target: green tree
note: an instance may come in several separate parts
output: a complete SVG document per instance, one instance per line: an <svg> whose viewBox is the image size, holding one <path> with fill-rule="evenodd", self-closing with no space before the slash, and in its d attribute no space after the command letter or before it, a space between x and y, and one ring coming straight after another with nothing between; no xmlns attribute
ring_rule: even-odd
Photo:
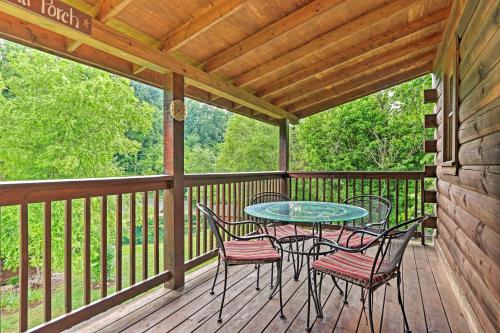
<svg viewBox="0 0 500 333"><path fill-rule="evenodd" d="M425 133L422 123L423 115L431 111L431 106L423 105L421 101L421 92L431 86L430 76L425 76L337 107L329 111L312 116L301 121L300 125L295 127L292 132L292 168L299 170L421 170L427 159L422 149Z"/></svg>
<svg viewBox="0 0 500 333"><path fill-rule="evenodd" d="M245 117L237 115L235 115L229 120L223 143L220 146L220 153L217 159L216 165L217 171L223 172L262 171L278 170L278 128L274 126Z"/></svg>
<svg viewBox="0 0 500 333"><path fill-rule="evenodd" d="M131 131L142 133L151 130L153 108L148 104L138 100L128 80L85 66L12 44L6 43L0 46L1 99L0 110L0 174L4 180L52 179L115 176L123 175L125 171L115 164L114 158L119 155L135 155L141 147L141 143L130 138L127 133ZM3 207L0 213L0 258L8 269L18 266L19 209L15 207ZM42 230L42 207L38 203L29 207L29 246L30 264L36 267L41 264L43 243ZM63 203L55 202L52 208L53 241L52 246L54 270L62 268L63 248ZM81 200L73 200L73 254L81 253L83 243L82 208ZM92 237L92 259L98 261L99 255L98 237ZM93 213L92 226L94 236L99 234L100 222ZM108 223L109 234L113 234L113 223ZM94 201L92 205L98 210L99 202ZM109 222L114 217L110 211ZM81 266L81 262L75 262L75 266Z"/></svg>

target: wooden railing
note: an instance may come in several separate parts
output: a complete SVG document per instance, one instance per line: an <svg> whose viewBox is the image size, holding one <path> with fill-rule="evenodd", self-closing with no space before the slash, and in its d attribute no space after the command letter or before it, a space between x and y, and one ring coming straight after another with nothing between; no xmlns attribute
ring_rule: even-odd
<svg viewBox="0 0 500 333"><path fill-rule="evenodd" d="M5 223L5 218L17 219L19 223L19 319L20 332L28 328L29 261L36 247L34 237L43 237L42 281L43 295L43 321L47 322L40 331L60 331L167 281L171 273L159 267L163 257L160 233L162 229L160 203L164 190L171 187L170 176L123 177L122 178L11 182L0 183L0 193L1 223ZM52 253L56 247L62 248L63 254L63 288L64 308L53 309L53 292L52 261L54 257ZM31 230L42 225L42 235L33 235ZM99 258L95 258L90 246L98 246ZM141 230L141 247L136 242L138 226ZM152 250L150 254L149 227L153 230ZM75 299L75 289L83 289L81 299ZM142 252L138 261L137 252ZM98 285L99 293L94 291Z"/></svg>
<svg viewBox="0 0 500 333"><path fill-rule="evenodd" d="M205 218L200 216L200 212L196 207L197 203L205 204L225 220L234 221L248 219L244 212L244 208L250 204L250 198L256 193L264 191L280 191L280 183L285 177L285 172L260 172L256 173L201 174L185 175L185 194L186 198L185 207L186 212L185 219L185 245L186 271L216 256L216 246L214 237L208 226ZM239 228L231 231L239 235L247 234L253 230Z"/></svg>
<svg viewBox="0 0 500 333"><path fill-rule="evenodd" d="M0 223L7 218L19 221L19 303L20 331L28 329L29 270L37 244L32 231L41 227L41 267L43 295L43 319L29 324L39 331L55 331L70 327L169 280L172 275L161 263L165 255L169 255L165 242L163 211L164 193L172 187L172 176L148 176L119 178L46 181L8 182L0 183ZM263 191L287 192L293 200L312 200L342 202L348 197L364 194L374 194L389 198L394 205L389 223L396 223L425 213L424 198L430 194L424 190L424 172L260 172L256 173L194 174L184 176L184 250L185 258L184 267L172 267L186 272L216 256L216 243L205 219L196 208L196 203L203 203L210 207L225 220L234 221L250 219L243 212L253 194ZM53 283L53 259L62 262L62 283ZM63 305L57 309L52 307L56 287L63 288ZM254 231L241 226L232 232L242 235ZM100 254L97 259L90 256L97 246ZM63 253L63 259L54 257L53 253Z"/></svg>

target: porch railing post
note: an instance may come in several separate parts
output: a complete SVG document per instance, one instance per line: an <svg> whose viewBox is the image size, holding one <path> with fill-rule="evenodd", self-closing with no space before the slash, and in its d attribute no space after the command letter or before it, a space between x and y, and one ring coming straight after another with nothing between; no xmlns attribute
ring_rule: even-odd
<svg viewBox="0 0 500 333"><path fill-rule="evenodd" d="M165 173L172 176L172 187L164 192L164 259L165 269L170 270L172 274L170 279L165 286L172 289L176 289L184 285L184 171L184 121L175 120L170 113L170 105L173 100L179 100L184 101L184 76L174 73L171 79L167 84L164 91L164 167Z"/></svg>
<svg viewBox="0 0 500 333"><path fill-rule="evenodd" d="M285 173L284 177L281 178L280 183L280 192L288 195L287 180L287 173L289 169L289 121L286 119L281 119L279 123L279 170Z"/></svg>

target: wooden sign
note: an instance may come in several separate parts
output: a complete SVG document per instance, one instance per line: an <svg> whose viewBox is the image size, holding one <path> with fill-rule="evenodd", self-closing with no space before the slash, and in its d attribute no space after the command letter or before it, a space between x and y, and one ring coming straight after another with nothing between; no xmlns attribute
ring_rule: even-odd
<svg viewBox="0 0 500 333"><path fill-rule="evenodd" d="M92 24L92 18L91 16L68 5L59 0L6 0L9 2L26 9L32 12L50 19L57 22L86 34L91 34Z"/></svg>

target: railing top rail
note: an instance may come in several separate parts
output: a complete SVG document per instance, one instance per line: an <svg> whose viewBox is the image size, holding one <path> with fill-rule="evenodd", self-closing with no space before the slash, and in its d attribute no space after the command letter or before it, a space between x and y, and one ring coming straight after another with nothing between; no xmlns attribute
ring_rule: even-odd
<svg viewBox="0 0 500 333"><path fill-rule="evenodd" d="M0 206L15 205L29 203L74 199L89 197L158 190L163 189L170 188L172 176L167 175L157 175L153 176L144 176L101 178L77 179L53 180L19 181L8 181L0 182Z"/></svg>
<svg viewBox="0 0 500 333"><path fill-rule="evenodd" d="M247 172L225 173L218 173L196 174L187 174L184 176L185 186L196 186L218 184L247 181L273 179L287 176L286 173L281 171L269 171L267 172Z"/></svg>
<svg viewBox="0 0 500 333"><path fill-rule="evenodd" d="M294 178L337 178L352 179L352 178L361 179L418 179L423 177L425 171L309 171L311 172L304 171L300 171L296 172L294 171L287 173L289 177Z"/></svg>

